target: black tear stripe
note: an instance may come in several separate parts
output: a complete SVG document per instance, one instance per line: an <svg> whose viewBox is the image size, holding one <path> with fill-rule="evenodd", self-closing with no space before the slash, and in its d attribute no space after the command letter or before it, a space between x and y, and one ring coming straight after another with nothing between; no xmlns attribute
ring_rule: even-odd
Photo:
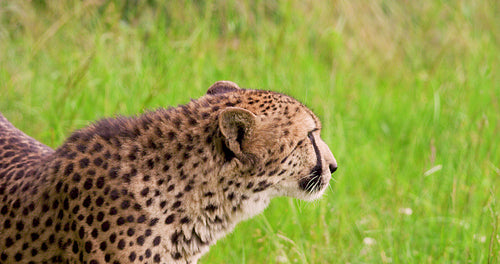
<svg viewBox="0 0 500 264"><path fill-rule="evenodd" d="M314 192L320 190L322 186L321 185L323 184L317 184L321 182L322 167L321 163L321 159L319 149L316 144L314 137L311 131L308 135L309 140L310 139L314 149L317 158L317 162L316 164L312 169L309 177L302 178L299 182L299 186L302 190L307 191ZM312 187L315 189L309 189L307 188L311 188Z"/></svg>
<svg viewBox="0 0 500 264"><path fill-rule="evenodd" d="M317 158L317 162L312 171L312 174L317 175L321 175L322 173L322 165L320 153L319 149L315 141L315 139L311 131L308 134L308 138L310 139L312 144Z"/></svg>

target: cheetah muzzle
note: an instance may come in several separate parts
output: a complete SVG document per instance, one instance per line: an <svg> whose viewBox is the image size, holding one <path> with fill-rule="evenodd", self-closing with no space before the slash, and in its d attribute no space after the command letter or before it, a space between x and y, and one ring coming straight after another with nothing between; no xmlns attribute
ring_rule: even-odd
<svg viewBox="0 0 500 264"><path fill-rule="evenodd" d="M337 166L331 151L320 137L321 123L312 111L291 97L274 92L244 89L229 81L220 81L212 85L205 96L181 106L149 112L137 117L120 117L102 120L75 132L55 151L13 127L0 113L0 263L195 263L220 238L232 230L237 223L263 211L274 196L288 196L311 201L321 196Z"/></svg>

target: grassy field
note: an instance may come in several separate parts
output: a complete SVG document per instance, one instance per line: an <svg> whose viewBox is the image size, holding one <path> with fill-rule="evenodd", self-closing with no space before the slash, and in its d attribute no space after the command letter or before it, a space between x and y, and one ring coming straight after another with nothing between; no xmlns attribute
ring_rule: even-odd
<svg viewBox="0 0 500 264"><path fill-rule="evenodd" d="M236 81L240 86L274 90L292 95L312 108L323 121L323 137L336 157L339 167L324 198L312 204L285 198L275 199L265 213L239 225L233 233L217 243L200 263L500 263L500 3L494 0L446 1L403 1L389 0L355 1L166 1L75 1L0 1L0 111L18 127L51 147L57 147L71 132L99 118L116 114L136 114L148 109L185 103L204 94L209 85L220 79Z"/></svg>

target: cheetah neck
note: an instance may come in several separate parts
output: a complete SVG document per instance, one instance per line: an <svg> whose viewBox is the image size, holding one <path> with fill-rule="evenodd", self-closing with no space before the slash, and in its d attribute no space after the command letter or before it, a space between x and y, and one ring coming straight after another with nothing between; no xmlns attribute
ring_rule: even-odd
<svg viewBox="0 0 500 264"><path fill-rule="evenodd" d="M76 135L74 142L70 141L58 151L62 153L69 153L80 144L85 142L91 152L97 144L105 146L101 154L106 162L111 190L107 196L125 195L130 201L131 206L124 209L133 211L136 217L147 216L143 223L152 225L151 229L162 235L161 244L167 256L172 257L171 262L182 261L193 263L207 251L209 247L226 234L233 230L236 224L263 211L269 203L269 195L264 191L256 191L249 177L241 177L241 165L236 159L228 160L224 157L220 135L216 124L212 121L216 117L202 118L190 114L188 118L180 116L182 112L169 112L167 117L160 111L120 124L126 128L125 132L116 132L106 140L106 134L100 137L87 138ZM134 131L139 131L137 136L131 137ZM115 135L128 135L124 139ZM121 205L114 208L120 209ZM183 123L188 122L189 126Z"/></svg>

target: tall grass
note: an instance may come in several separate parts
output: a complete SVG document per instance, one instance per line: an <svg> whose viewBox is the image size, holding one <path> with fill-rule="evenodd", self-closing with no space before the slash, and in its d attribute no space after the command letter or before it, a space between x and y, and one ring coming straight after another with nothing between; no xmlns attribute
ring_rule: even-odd
<svg viewBox="0 0 500 264"><path fill-rule="evenodd" d="M372 1L142 1L75 1L0 1L0 111L18 127L48 145L56 147L74 130L98 118L118 114L135 114L151 108L184 103L203 94L212 82L223 79L232 80L244 87L270 89L290 94L310 106L323 120L322 135L336 156L340 167L325 198L311 204L284 198L274 200L264 214L239 225L233 233L221 241L201 260L205 263L500 263L500 194L500 29L500 4L495 0L421 1L376 0Z"/></svg>

